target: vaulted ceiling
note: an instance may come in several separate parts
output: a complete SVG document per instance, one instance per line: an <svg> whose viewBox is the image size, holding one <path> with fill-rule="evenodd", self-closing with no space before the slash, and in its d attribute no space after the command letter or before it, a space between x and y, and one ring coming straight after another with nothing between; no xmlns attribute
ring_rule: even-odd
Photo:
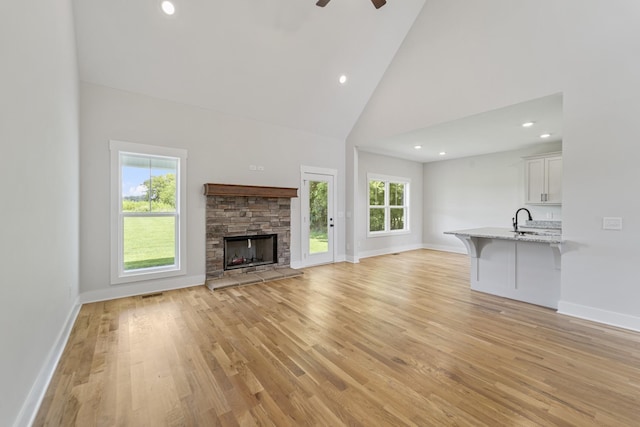
<svg viewBox="0 0 640 427"><path fill-rule="evenodd" d="M344 139L353 127L426 0L389 0L385 6L376 10L369 0L333 0L324 8L317 7L314 0L175 0L176 12L172 17L161 13L160 0L74 0L80 76L82 81L142 94L323 135ZM342 74L348 75L347 84L340 85L337 78Z"/></svg>

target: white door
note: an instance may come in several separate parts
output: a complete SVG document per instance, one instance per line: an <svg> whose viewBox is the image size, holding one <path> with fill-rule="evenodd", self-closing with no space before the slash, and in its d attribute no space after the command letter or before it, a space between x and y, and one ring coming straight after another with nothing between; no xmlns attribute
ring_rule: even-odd
<svg viewBox="0 0 640 427"><path fill-rule="evenodd" d="M326 173L309 172L302 169L302 198L301 202L302 246L303 266L309 266L334 262L335 216L334 217L335 199L334 188L335 172L330 170Z"/></svg>

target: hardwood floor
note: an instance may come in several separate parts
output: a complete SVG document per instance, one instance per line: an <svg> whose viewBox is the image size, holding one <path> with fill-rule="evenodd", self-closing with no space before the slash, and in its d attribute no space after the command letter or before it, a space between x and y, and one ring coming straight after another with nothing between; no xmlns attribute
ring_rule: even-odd
<svg viewBox="0 0 640 427"><path fill-rule="evenodd" d="M467 256L424 250L361 260L357 265L343 263L306 269L303 277L212 292L203 286L167 292L159 296L127 298L83 306L59 365L34 425L77 426L270 426L394 426L407 425L430 426L452 425L469 426L589 425L640 426L640 334L559 315L552 310L469 291Z"/></svg>

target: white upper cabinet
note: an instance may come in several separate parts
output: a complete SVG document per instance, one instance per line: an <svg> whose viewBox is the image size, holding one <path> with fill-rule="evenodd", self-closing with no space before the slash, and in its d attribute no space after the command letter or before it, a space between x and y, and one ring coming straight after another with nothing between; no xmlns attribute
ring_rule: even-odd
<svg viewBox="0 0 640 427"><path fill-rule="evenodd" d="M525 158L525 204L551 205L558 205L562 203L562 153L549 153L542 155L529 157Z"/></svg>

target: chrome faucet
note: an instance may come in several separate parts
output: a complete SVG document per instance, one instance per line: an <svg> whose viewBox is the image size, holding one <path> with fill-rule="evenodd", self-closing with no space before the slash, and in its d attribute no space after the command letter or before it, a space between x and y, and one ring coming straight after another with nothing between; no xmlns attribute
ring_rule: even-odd
<svg viewBox="0 0 640 427"><path fill-rule="evenodd" d="M516 212L514 218L512 218L513 229L515 233L519 231L518 226L518 216L519 212L523 210L527 212L528 216L528 220L530 221L533 219L529 210L525 208L519 208Z"/></svg>

